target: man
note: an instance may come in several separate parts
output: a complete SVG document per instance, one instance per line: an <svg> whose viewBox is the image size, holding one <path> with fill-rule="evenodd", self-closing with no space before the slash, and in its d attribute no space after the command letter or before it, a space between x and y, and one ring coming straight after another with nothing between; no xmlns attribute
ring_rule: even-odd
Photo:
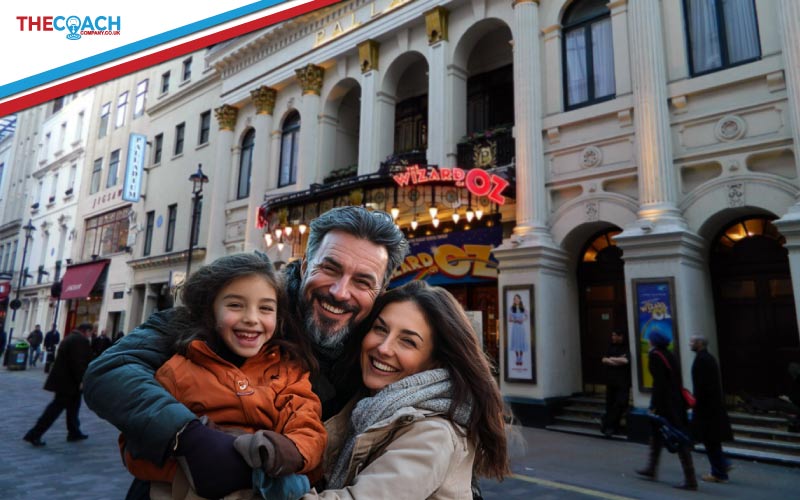
<svg viewBox="0 0 800 500"><path fill-rule="evenodd" d="M91 359L91 348L89 339L94 327L88 323L83 323L74 331L66 336L59 349L58 354L52 370L47 378L44 389L55 393L54 398L41 415L34 426L22 438L36 447L46 446L41 437L66 408L67 441L72 442L87 439L88 435L81 433L78 415L80 406L82 378Z"/></svg>
<svg viewBox="0 0 800 500"><path fill-rule="evenodd" d="M295 306L289 313L289 319L305 326L320 366L319 374L312 379L313 389L323 404L323 419L337 413L352 396L357 385L349 381L359 376L358 366L347 366L341 358L353 331L369 314L376 298L386 287L395 268L399 266L408 251L408 243L389 214L358 207L340 207L327 212L311 222L305 259L289 264L284 271L289 302ZM128 450L136 457L147 459L159 465L173 452L179 453L188 465L198 493L204 487L196 481L216 481L215 488L227 478L241 477L241 467L248 467L233 447L233 438L219 431L194 424L197 418L190 410L178 402L155 381L154 372L175 352L169 340L176 333L165 330L172 311L155 313L142 325L121 339L91 365L86 375L85 386L87 403L99 416L110 421L126 435ZM146 483L134 482L127 498L144 498L147 494ZM231 491L251 486L231 483L224 486Z"/></svg>
<svg viewBox="0 0 800 500"><path fill-rule="evenodd" d="M614 330L611 334L611 341L606 355L600 360L606 367L606 411L602 422L601 431L607 438L620 431L620 421L628 409L631 380L629 361L629 349L623 333Z"/></svg>
<svg viewBox="0 0 800 500"><path fill-rule="evenodd" d="M29 344L30 348L30 357L29 366L35 367L38 360L41 354L41 346L43 339L43 332L42 332L39 324L36 324L34 330L28 335L27 340Z"/></svg>
<svg viewBox="0 0 800 500"><path fill-rule="evenodd" d="M102 353L112 345L112 341L107 334L107 330L103 329L100 334L92 339L92 345L93 357L95 358L99 357Z"/></svg>
<svg viewBox="0 0 800 500"><path fill-rule="evenodd" d="M699 335L693 335L690 339L690 347L696 354L692 367L693 392L696 399L691 426L692 433L694 440L703 442L711 468L711 473L701 476L703 481L720 483L727 481L730 464L723 452L721 442L733 439L731 426L724 404L721 383L717 361L707 350L707 339Z"/></svg>
<svg viewBox="0 0 800 500"><path fill-rule="evenodd" d="M44 373L49 373L53 363L57 346L60 342L60 334L57 329L54 327L44 335L44 345L46 359Z"/></svg>

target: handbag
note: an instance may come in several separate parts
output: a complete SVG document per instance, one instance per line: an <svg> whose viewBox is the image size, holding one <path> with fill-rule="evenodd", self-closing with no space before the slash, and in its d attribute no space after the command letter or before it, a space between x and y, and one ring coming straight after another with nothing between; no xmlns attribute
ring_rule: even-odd
<svg viewBox="0 0 800 500"><path fill-rule="evenodd" d="M696 399L690 390L684 387L681 387L681 394L684 401L687 407L691 409L695 407L696 403ZM668 369L672 372L672 368L670 364L664 355L660 351L655 350L654 352L661 358Z"/></svg>
<svg viewBox="0 0 800 500"><path fill-rule="evenodd" d="M649 417L655 421L659 433L663 444L670 453L675 453L684 447L691 444L691 439L683 432L672 425L664 418L658 415L650 414Z"/></svg>

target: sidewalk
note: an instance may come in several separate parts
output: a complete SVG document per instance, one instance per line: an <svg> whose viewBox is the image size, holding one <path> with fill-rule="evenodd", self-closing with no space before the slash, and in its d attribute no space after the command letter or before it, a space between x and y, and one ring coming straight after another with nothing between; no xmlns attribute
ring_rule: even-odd
<svg viewBox="0 0 800 500"><path fill-rule="evenodd" d="M633 470L644 465L648 448L640 444L575 435L531 428L521 428L512 464L515 476L500 483L482 480L483 492L487 500L512 499L622 499L626 498L659 499L685 498L698 500L739 498L744 499L796 498L800 480L800 469L738 460L727 484L700 483L700 492L686 492L673 489L671 485L682 480L677 456L663 452L659 482L644 481L636 477ZM117 446L117 431L82 404L80 415L83 431L91 436L85 441L67 444L64 416L60 417L44 437L47 447L35 448L20 439L34 422L53 395L41 389L46 376L40 366L16 373L0 367L0 391L3 403L0 407L0 439L4 443L0 455L0 495L3 499L113 500L124 498L131 479L121 463ZM709 470L705 454L694 453L694 459L698 477Z"/></svg>

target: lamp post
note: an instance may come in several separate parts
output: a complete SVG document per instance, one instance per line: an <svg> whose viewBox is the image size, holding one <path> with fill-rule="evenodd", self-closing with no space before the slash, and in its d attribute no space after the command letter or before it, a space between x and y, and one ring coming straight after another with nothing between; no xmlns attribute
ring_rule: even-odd
<svg viewBox="0 0 800 500"><path fill-rule="evenodd" d="M6 360L8 363L8 356L10 352L11 345L15 325L16 313L21 306L21 301L19 300L20 292L26 272L25 265L29 241L33 239L32 233L35 229L30 218L27 225L22 228L25 232L25 239L20 267L20 272L18 280L18 285L15 292L15 297L9 305L12 310L11 326L9 330L8 339L6 346Z"/></svg>
<svg viewBox="0 0 800 500"><path fill-rule="evenodd" d="M194 243L195 243L197 220L199 216L200 201L202 200L203 185L210 180L202 171L202 164L198 164L198 168L196 172L188 177L192 184L193 205L190 232L189 247L187 261L187 265L184 283L188 280L190 274L192 261Z"/></svg>

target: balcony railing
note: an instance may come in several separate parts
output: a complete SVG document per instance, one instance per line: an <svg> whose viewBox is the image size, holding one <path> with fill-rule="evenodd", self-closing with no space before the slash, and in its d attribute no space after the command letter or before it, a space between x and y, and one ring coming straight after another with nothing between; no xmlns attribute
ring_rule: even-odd
<svg viewBox="0 0 800 500"><path fill-rule="evenodd" d="M490 168L509 165L514 163L515 155L515 142L510 129L504 128L485 131L464 139L457 146L457 157L458 165L465 168Z"/></svg>

